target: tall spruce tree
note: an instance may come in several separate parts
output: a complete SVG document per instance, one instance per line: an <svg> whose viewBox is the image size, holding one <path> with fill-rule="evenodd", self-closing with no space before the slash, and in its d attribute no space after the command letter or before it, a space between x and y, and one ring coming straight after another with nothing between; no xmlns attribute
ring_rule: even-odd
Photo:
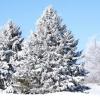
<svg viewBox="0 0 100 100"><path fill-rule="evenodd" d="M20 52L21 48L21 44L23 40L21 37L21 34L20 27L16 26L12 21L8 21L8 23L4 25L5 26L1 28L0 35L0 89L4 89L4 90L11 85L11 82L12 74L15 72L16 68L14 65L14 61L18 60L17 59L17 54L19 50Z"/></svg>
<svg viewBox="0 0 100 100"><path fill-rule="evenodd" d="M81 90L81 83L83 79L83 69L82 69L80 64L76 63L79 58L81 54L81 52L77 52L76 50L77 48L78 40L75 40L73 34L72 35L71 31L67 30L66 25L63 25L62 23L62 19L58 16L56 12L53 8L49 6L43 13L43 14L40 18L37 23L37 31L34 33L32 33L30 38L28 42L26 43L22 55L23 53L23 59L21 62L21 69L15 73L14 77L16 85L17 86L16 90L19 94L19 91L22 93L46 93L50 92L67 91L74 91ZM19 90L18 89L19 86Z"/></svg>

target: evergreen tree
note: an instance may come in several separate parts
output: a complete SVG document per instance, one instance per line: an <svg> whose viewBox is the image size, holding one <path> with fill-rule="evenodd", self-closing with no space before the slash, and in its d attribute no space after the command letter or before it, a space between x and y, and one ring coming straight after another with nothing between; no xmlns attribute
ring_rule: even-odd
<svg viewBox="0 0 100 100"><path fill-rule="evenodd" d="M8 23L3 26L5 27L1 28L0 35L0 89L6 89L11 83L12 74L15 72L16 68L14 65L14 61L18 60L17 59L17 54L19 50L20 52L21 48L21 44L23 40L21 37L21 34L20 27L16 26L12 21L8 21Z"/></svg>
<svg viewBox="0 0 100 100"><path fill-rule="evenodd" d="M23 53L23 59L21 62L21 68L19 72L18 70L14 77L16 79L15 82L17 85L16 90L17 92L28 93L46 93L50 92L67 91L76 91L81 90L81 83L83 79L84 74L80 64L76 63L79 58L81 54L81 52L77 52L76 50L77 48L78 40L75 40L73 34L72 35L71 31L67 30L66 25L63 25L62 23L62 19L58 16L56 12L52 7L48 7L43 13L43 14L40 18L37 23L37 29L36 33L32 33L30 38L28 42L25 45ZM19 90L18 89L19 86Z"/></svg>

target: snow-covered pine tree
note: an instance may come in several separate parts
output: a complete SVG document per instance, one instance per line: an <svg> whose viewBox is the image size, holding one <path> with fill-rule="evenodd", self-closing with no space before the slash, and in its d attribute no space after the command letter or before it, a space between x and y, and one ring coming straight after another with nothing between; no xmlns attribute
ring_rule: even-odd
<svg viewBox="0 0 100 100"><path fill-rule="evenodd" d="M20 27L16 26L15 23L11 22L13 21L8 21L7 24L3 25L5 26L1 28L0 35L0 89L5 89L3 90L7 89L7 88L11 83L11 79L12 75L15 71L15 69L16 69L14 65L14 61L18 60L17 59L17 54L19 50L20 52L21 48L21 44L23 40L21 37L21 34Z"/></svg>
<svg viewBox="0 0 100 100"><path fill-rule="evenodd" d="M22 66L20 70L16 72L14 78L16 79L15 84L16 82L18 87L19 85L19 91L17 86L17 88L16 89L18 94L20 90L21 93L46 93L50 92L67 91L74 91L81 90L81 83L83 79L83 69L82 69L80 64L76 63L79 58L81 54L81 52L77 52L76 50L77 48L78 40L75 40L73 34L72 35L71 31L67 30L66 25L64 25L62 24L62 20L57 14L55 10L51 7L47 7L47 8L43 13L43 14L38 21L37 25L37 29L36 33L32 33L30 38L25 47L24 51L23 61L21 61L21 66Z"/></svg>
<svg viewBox="0 0 100 100"><path fill-rule="evenodd" d="M18 57L19 61L14 63L16 64L14 65L18 65L20 67L17 67L16 71L13 75L13 89L15 93L23 93L28 94L26 93L31 93L31 90L34 86L35 91L34 89L34 94L36 91L39 91L40 83L39 81L42 79L40 79L41 77L42 67L40 66L39 68L39 65L43 65L42 64L35 55L36 51L37 48L38 50L39 46L35 47L34 47L36 43L37 45L38 40L37 42L37 38L34 37L33 32L32 32L28 40L24 41L23 46L23 47L22 51L18 53ZM38 61L38 65L37 63ZM38 93L40 92L36 92Z"/></svg>
<svg viewBox="0 0 100 100"><path fill-rule="evenodd" d="M51 92L60 91L69 90L73 91L78 89L79 84L81 81L82 77L79 76L83 75L82 70L79 64L77 64L77 61L81 53L82 52L76 52L77 47L76 47L78 43L78 40L75 40L73 34L72 35L71 31L67 30L66 25L63 25L62 23L62 19L58 16L56 12L53 8L49 6L43 13L43 14L38 21L37 26L37 35L38 41L43 44L41 45L43 46L39 47L39 51L36 47L36 51L38 51L38 53L36 55L40 61L44 62L44 66L40 66L45 70L42 72L41 83L43 84L42 89L45 92Z"/></svg>

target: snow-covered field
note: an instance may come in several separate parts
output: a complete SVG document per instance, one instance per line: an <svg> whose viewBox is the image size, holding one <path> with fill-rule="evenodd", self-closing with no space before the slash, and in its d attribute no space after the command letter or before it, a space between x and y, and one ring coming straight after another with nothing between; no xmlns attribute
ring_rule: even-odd
<svg viewBox="0 0 100 100"><path fill-rule="evenodd" d="M86 91L88 94L100 96L100 85L94 84L88 84L87 86L91 87L90 88L90 89Z"/></svg>
<svg viewBox="0 0 100 100"><path fill-rule="evenodd" d="M85 91L85 93L75 92L76 93L69 92L65 92L55 93L51 93L42 95L36 94L38 95L24 95L10 94L1 93L0 96L0 100L69 100L67 99L72 100L87 100L89 98L91 100L100 100L100 86L95 84L90 84L86 85L88 86L92 89Z"/></svg>

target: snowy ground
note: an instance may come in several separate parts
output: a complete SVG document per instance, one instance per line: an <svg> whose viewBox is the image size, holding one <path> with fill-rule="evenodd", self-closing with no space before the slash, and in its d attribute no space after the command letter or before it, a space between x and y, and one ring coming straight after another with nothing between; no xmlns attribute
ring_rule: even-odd
<svg viewBox="0 0 100 100"><path fill-rule="evenodd" d="M87 92L87 93L92 95L96 95L100 96L100 85L94 84L88 84L87 86L91 88L85 92Z"/></svg>
<svg viewBox="0 0 100 100"><path fill-rule="evenodd" d="M88 85L91 89L84 92L86 93L74 92L76 93L68 92L54 93L52 93L41 95L36 94L38 95L24 95L10 94L1 93L0 96L0 100L69 100L67 99L72 100L85 100L86 99L87 100L89 98L91 100L100 100L100 85L93 84L88 84L87 87Z"/></svg>

